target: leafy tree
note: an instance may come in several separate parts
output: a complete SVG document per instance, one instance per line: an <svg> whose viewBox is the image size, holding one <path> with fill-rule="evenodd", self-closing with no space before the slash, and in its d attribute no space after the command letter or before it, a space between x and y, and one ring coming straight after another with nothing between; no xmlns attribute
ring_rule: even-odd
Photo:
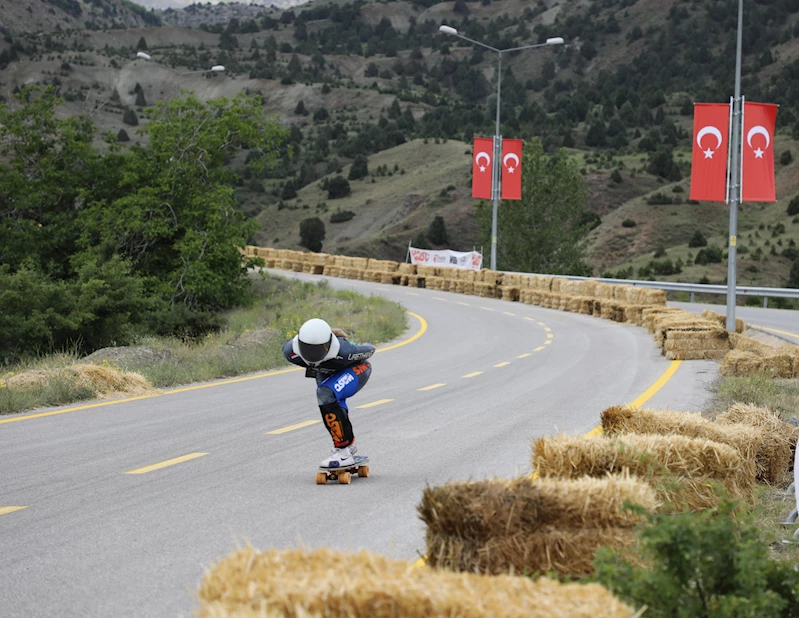
<svg viewBox="0 0 799 618"><path fill-rule="evenodd" d="M318 217L304 219L300 224L300 245L308 249L313 252L317 252L321 251L326 232L324 222Z"/></svg>
<svg viewBox="0 0 799 618"><path fill-rule="evenodd" d="M581 221L587 202L587 190L576 163L562 150L551 156L546 155L540 140L535 138L525 143L523 155L522 200L503 201L498 213L497 267L502 270L556 274L571 274L590 275L590 268L584 264L584 242L589 227ZM477 217L480 228L479 243L490 247L492 205L481 200L477 208Z"/></svg>
<svg viewBox="0 0 799 618"><path fill-rule="evenodd" d="M654 175L660 176L670 181L677 181L682 179L682 175L677 164L674 160L671 150L662 148L657 150L654 154L650 156L649 164L647 168L648 172Z"/></svg>
<svg viewBox="0 0 799 618"><path fill-rule="evenodd" d="M351 188L349 182L342 176L338 175L331 179L328 184L328 199L335 199L345 197L351 193Z"/></svg>
<svg viewBox="0 0 799 618"><path fill-rule="evenodd" d="M355 158L348 174L348 180L355 180L363 178L368 175L368 160L366 156L362 154L358 154Z"/></svg>
<svg viewBox="0 0 799 618"><path fill-rule="evenodd" d="M445 222L442 216L435 216L433 220L428 228L426 236L430 242L436 245L443 245L448 243L448 237Z"/></svg>

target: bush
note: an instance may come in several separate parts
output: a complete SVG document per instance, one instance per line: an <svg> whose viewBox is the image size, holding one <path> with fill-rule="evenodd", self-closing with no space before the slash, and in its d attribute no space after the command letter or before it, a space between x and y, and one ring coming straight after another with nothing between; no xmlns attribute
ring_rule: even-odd
<svg viewBox="0 0 799 618"><path fill-rule="evenodd" d="M348 176L348 180L357 180L366 177L368 174L368 160L366 156L362 154L357 154L351 166Z"/></svg>
<svg viewBox="0 0 799 618"><path fill-rule="evenodd" d="M327 189L328 191L328 199L335 199L348 196L351 192L351 188L348 180L339 175L329 180Z"/></svg>
<svg viewBox="0 0 799 618"><path fill-rule="evenodd" d="M710 244L709 246L699 251L695 260L695 264L700 265L705 265L713 263L721 263L723 258L723 253L721 248Z"/></svg>
<svg viewBox="0 0 799 618"><path fill-rule="evenodd" d="M791 200L788 206L787 210L787 214L790 216L799 215L799 195L795 195Z"/></svg>
<svg viewBox="0 0 799 618"><path fill-rule="evenodd" d="M620 172L619 172L618 168L617 168L612 171L610 178L614 183L619 184L623 182L623 179Z"/></svg>
<svg viewBox="0 0 799 618"><path fill-rule="evenodd" d="M622 226L626 228L631 228L636 226L636 222L632 219L631 218L627 218L622 221Z"/></svg>
<svg viewBox="0 0 799 618"><path fill-rule="evenodd" d="M595 562L596 572L593 578L624 600L636 606L647 606L646 615L656 618L786 618L799 616L799 574L790 562L780 562L770 559L768 546L759 539L759 528L751 517L738 512L736 503L724 502L718 508L698 513L662 514L650 515L648 524L639 531L642 558L650 567L646 568L628 560L621 552L607 548L599 550Z"/></svg>
<svg viewBox="0 0 799 618"><path fill-rule="evenodd" d="M313 252L319 252L322 248L322 242L326 236L325 226L322 220L316 216L312 218L304 219L300 224L300 245L307 248Z"/></svg>
<svg viewBox="0 0 799 618"><path fill-rule="evenodd" d="M130 108L125 108L123 115L123 122L131 126L138 126L138 118L134 110Z"/></svg>
<svg viewBox="0 0 799 618"><path fill-rule="evenodd" d="M697 230L689 241L688 246L689 248L704 247L708 244L706 239L701 231Z"/></svg>
<svg viewBox="0 0 799 618"><path fill-rule="evenodd" d="M780 158L780 162L782 166L789 165L792 161L792 154L790 150L786 150L781 154Z"/></svg>
<svg viewBox="0 0 799 618"><path fill-rule="evenodd" d="M350 220L354 218L355 214L354 212L347 210L343 211L339 210L331 214L330 218L330 222L333 223L345 222Z"/></svg>

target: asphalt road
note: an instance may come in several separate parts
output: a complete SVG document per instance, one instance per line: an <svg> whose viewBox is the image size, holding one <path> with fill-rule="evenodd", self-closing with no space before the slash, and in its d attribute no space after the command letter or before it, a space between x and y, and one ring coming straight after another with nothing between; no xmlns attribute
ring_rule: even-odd
<svg viewBox="0 0 799 618"><path fill-rule="evenodd" d="M424 552L424 529L415 512L424 486L453 481L529 473L530 440L543 434L588 432L597 425L600 411L611 405L634 402L675 409L700 409L717 371L713 361L672 363L663 358L645 329L591 317L492 299L331 278L336 287L384 295L402 303L409 312L407 333L374 355L372 380L349 404L361 453L370 455L372 476L344 485L315 486L316 465L329 451L329 439L319 420L312 382L294 369L172 390L158 396L94 406L83 405L0 418L0 616L191 616L195 590L205 567L247 541L258 547L328 546L349 550L368 549L394 558L413 560ZM153 469L147 467L186 456L185 460Z"/></svg>

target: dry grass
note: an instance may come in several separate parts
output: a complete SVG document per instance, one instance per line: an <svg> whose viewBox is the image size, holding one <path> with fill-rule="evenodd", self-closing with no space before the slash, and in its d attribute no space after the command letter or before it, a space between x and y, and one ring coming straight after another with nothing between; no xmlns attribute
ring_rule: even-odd
<svg viewBox="0 0 799 618"><path fill-rule="evenodd" d="M112 367L90 364L77 364L61 369L36 369L17 374L7 379L5 384L9 388L23 388L32 389L45 387L54 380L62 379L72 382L77 388L90 390L98 398L141 395L156 392L151 384L139 373L123 371Z"/></svg>
<svg viewBox="0 0 799 618"><path fill-rule="evenodd" d="M246 547L226 557L206 572L199 589L200 605L196 613L197 618L415 618L458 617L527 618L632 618L634 613L600 585L564 584L545 578L534 581L528 578L505 576L488 577L475 574L413 569L408 562L393 560L366 552L351 554L326 549L308 550L301 549L257 551Z"/></svg>

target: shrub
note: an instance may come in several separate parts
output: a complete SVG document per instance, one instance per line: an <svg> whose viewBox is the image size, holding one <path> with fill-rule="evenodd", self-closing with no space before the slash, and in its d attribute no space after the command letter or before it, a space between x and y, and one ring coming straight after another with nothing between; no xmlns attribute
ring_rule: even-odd
<svg viewBox="0 0 799 618"><path fill-rule="evenodd" d="M300 223L300 245L307 248L313 252L319 252L322 248L322 241L324 240L326 233L323 221L317 217L305 219Z"/></svg>
<svg viewBox="0 0 799 618"><path fill-rule="evenodd" d="M351 192L351 188L348 180L339 175L329 180L327 189L328 191L328 199L335 199L348 196Z"/></svg>
<svg viewBox="0 0 799 618"><path fill-rule="evenodd" d="M706 239L701 231L697 230L689 241L688 246L689 248L704 247L708 244Z"/></svg>
<svg viewBox="0 0 799 618"><path fill-rule="evenodd" d="M345 222L350 220L354 218L355 214L354 212L347 210L338 210L330 215L330 222L333 223Z"/></svg>
<svg viewBox="0 0 799 618"><path fill-rule="evenodd" d="M655 618L785 618L799 616L799 574L788 561L782 562L770 559L768 546L759 539L759 528L751 517L738 512L738 504L724 501L718 508L698 513L662 514L651 515L648 524L639 530L642 557L648 568L628 559L621 551L604 548L597 552L595 580L632 605L647 607L646 615Z"/></svg>
<svg viewBox="0 0 799 618"><path fill-rule="evenodd" d="M636 226L637 225L635 221L631 218L627 218L622 221L622 226L626 228L631 228Z"/></svg>
<svg viewBox="0 0 799 618"><path fill-rule="evenodd" d="M366 156L362 154L357 154L351 166L348 176L348 180L355 180L363 178L368 175L368 160Z"/></svg>
<svg viewBox="0 0 799 618"><path fill-rule="evenodd" d="M436 216L430 225L427 232L427 237L432 244L441 245L448 243L448 237L444 219L440 216Z"/></svg>
<svg viewBox="0 0 799 618"><path fill-rule="evenodd" d="M787 214L790 216L799 215L799 195L795 195L791 200L787 208Z"/></svg>
<svg viewBox="0 0 799 618"><path fill-rule="evenodd" d="M792 161L792 154L790 150L786 150L781 154L780 158L780 162L782 166L789 165Z"/></svg>
<svg viewBox="0 0 799 618"><path fill-rule="evenodd" d="M710 244L709 246L699 251L694 262L698 265L706 265L712 263L721 263L723 258L723 253L721 248Z"/></svg>

